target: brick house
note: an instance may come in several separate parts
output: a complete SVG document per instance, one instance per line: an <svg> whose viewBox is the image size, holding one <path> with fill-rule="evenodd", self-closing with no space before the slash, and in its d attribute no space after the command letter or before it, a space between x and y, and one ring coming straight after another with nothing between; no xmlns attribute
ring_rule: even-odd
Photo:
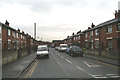
<svg viewBox="0 0 120 80"><path fill-rule="evenodd" d="M78 42L79 45L80 43L80 46L90 53L93 52L91 53L96 53L101 55L102 54L106 54L104 55L109 54L110 56L112 52L112 55L118 54L120 51L120 10L117 11L115 11L115 18L111 20L109 20L100 24L95 26L92 22L92 24L90 28L89 26L88 29L81 32L78 31L77 34L71 36L72 38L71 45L74 42ZM65 42L69 44L69 42L70 38L66 38L67 41Z"/></svg>
<svg viewBox="0 0 120 80"><path fill-rule="evenodd" d="M36 51L35 50L33 50L37 48L33 48L37 46L37 41L27 34L24 33L24 31L20 32L20 29L17 30L9 26L9 22L6 20L5 24L1 23L0 24L0 41L2 46L2 50L3 64L5 64L19 58L24 56L28 54L29 53L31 52L29 52L32 48L32 51Z"/></svg>

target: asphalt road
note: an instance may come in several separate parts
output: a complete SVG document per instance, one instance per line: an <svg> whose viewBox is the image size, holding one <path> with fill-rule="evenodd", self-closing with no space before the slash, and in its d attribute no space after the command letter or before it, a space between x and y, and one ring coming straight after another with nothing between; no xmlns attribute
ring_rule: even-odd
<svg viewBox="0 0 120 80"><path fill-rule="evenodd" d="M118 77L118 67L108 64L104 63L94 60L87 58L83 56L84 57L71 57L67 54L65 52L61 52L57 51L53 48L50 48L49 53L49 59L37 59L36 61L31 68L25 75L24 77L27 78L116 78L120 77L119 75Z"/></svg>

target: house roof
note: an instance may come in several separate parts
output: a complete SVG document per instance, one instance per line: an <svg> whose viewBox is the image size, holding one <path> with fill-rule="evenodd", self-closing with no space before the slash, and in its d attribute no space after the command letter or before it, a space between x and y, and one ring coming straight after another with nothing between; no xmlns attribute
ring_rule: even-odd
<svg viewBox="0 0 120 80"><path fill-rule="evenodd" d="M83 33L86 32L99 28L103 27L107 25L112 24L118 22L119 19L120 21L120 18L115 18L117 19L113 19L102 23L97 25L97 26L94 27L83 31Z"/></svg>

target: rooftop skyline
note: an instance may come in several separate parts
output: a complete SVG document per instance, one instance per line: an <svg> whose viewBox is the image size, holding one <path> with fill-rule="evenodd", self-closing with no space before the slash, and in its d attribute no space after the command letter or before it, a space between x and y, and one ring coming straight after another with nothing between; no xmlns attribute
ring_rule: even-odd
<svg viewBox="0 0 120 80"><path fill-rule="evenodd" d="M25 0L27 1L21 0L10 0L4 1L6 0L1 0L0 5L0 9L1 13L0 18L0 22L5 23L5 20L9 20L7 21L9 22L11 27L17 29L19 28L22 32L22 29L24 32L29 34L33 36L34 38L34 23L36 23L37 37L38 37L44 41L50 41L59 39L63 39L67 37L68 36L72 35L73 31L76 34L77 31L82 30L82 31L87 29L87 28L91 26L92 22L93 23L96 25L97 25L106 21L113 19L114 17L115 10L119 9L118 8L118 1L120 0Z"/></svg>

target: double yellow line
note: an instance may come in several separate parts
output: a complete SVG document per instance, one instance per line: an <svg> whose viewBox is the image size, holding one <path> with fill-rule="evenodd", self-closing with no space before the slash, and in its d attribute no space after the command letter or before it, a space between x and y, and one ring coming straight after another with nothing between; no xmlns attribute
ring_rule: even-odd
<svg viewBox="0 0 120 80"><path fill-rule="evenodd" d="M31 76L36 67L38 63L38 62L37 60L29 71L24 77L25 78L27 78Z"/></svg>

